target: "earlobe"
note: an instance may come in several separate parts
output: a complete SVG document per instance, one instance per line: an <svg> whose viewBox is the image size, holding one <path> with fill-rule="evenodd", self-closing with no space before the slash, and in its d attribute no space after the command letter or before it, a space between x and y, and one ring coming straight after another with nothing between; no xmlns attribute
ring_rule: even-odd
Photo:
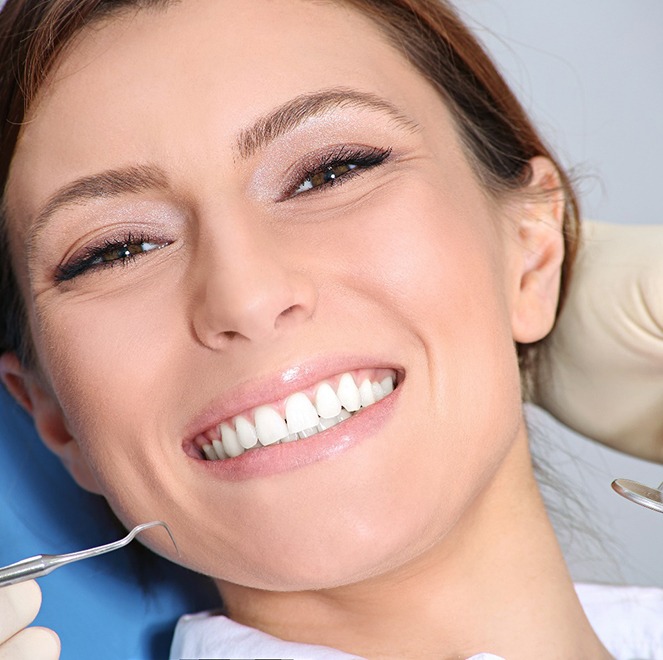
<svg viewBox="0 0 663 660"><path fill-rule="evenodd" d="M563 226L564 212L564 198L558 173L553 163L545 157L535 157L530 163L532 170L532 178L518 207L518 235L519 255L516 276L517 280L512 309L512 329L514 340L519 343L530 343L540 340L550 332L554 323L557 306L564 253Z"/></svg>
<svg viewBox="0 0 663 660"><path fill-rule="evenodd" d="M102 494L76 439L69 431L64 414L56 398L44 384L34 370L23 366L15 354L11 353L0 354L0 378L11 395L32 417L37 431L47 448L59 457L76 482L84 489L97 494Z"/></svg>

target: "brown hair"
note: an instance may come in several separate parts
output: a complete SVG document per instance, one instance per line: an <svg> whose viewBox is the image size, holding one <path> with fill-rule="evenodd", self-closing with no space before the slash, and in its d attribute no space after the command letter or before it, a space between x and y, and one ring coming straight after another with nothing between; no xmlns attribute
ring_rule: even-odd
<svg viewBox="0 0 663 660"><path fill-rule="evenodd" d="M536 156L546 156L558 167L565 202L563 231L566 251L562 270L559 307L563 302L578 244L578 206L569 178L559 166L531 123L522 107L482 47L446 0L342 0L347 4L372 19L391 42L439 92L451 109L470 161L487 190L497 195L523 188L530 180L529 160ZM21 124L31 103L54 64L75 35L86 25L125 10L167 6L171 0L8 0L0 15L0 183L4 189ZM0 210L0 352L14 350L25 363L32 360L25 311L11 266L5 213ZM532 376L536 365L538 343L517 346L521 371Z"/></svg>

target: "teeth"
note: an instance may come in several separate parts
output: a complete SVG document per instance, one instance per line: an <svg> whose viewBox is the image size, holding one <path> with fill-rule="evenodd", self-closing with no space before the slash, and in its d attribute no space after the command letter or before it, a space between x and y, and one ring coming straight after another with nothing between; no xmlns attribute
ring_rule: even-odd
<svg viewBox="0 0 663 660"><path fill-rule="evenodd" d="M310 437L318 433L319 431L317 425L314 427L303 430L299 432L298 433L299 438L302 439Z"/></svg>
<svg viewBox="0 0 663 660"><path fill-rule="evenodd" d="M237 416L234 420L236 434L239 445L244 449L249 449L255 446L258 440L255 427L243 416Z"/></svg>
<svg viewBox="0 0 663 660"><path fill-rule="evenodd" d="M359 388L360 399L362 407L366 407L376 402L373 392L372 383L366 378L361 384Z"/></svg>
<svg viewBox="0 0 663 660"><path fill-rule="evenodd" d="M316 409L307 396L303 393L299 392L289 397L286 402L285 409L288 433L292 434L297 433L318 425L319 418Z"/></svg>
<svg viewBox="0 0 663 660"><path fill-rule="evenodd" d="M341 376L337 391L337 395L343 407L349 412L354 412L360 409L361 405L361 400L359 391L351 374L347 373Z"/></svg>
<svg viewBox="0 0 663 660"><path fill-rule="evenodd" d="M218 460L218 457L212 445L208 444L203 444L202 449L206 456L208 460Z"/></svg>
<svg viewBox="0 0 663 660"><path fill-rule="evenodd" d="M258 439L263 446L271 445L288 436L289 432L285 422L274 408L270 406L260 406L254 410L256 429Z"/></svg>
<svg viewBox="0 0 663 660"><path fill-rule="evenodd" d="M381 400L394 390L394 376L388 376L378 383L365 378L358 388L352 374L346 373L340 377L337 392L327 383L323 383L316 389L315 406L304 392L292 394L285 402L285 421L274 406L264 405L253 410L255 426L244 416L236 416L231 423L223 423L218 427L205 432L196 438L196 442L208 460L220 460L240 456L244 451L281 442L286 443L310 437L328 429L349 418L362 407L367 407Z"/></svg>
<svg viewBox="0 0 663 660"><path fill-rule="evenodd" d="M322 419L322 417L319 421L318 428L321 431L327 430L327 429L332 427L342 421L340 417L341 416L337 416L332 418L326 419Z"/></svg>
<svg viewBox="0 0 663 660"><path fill-rule="evenodd" d="M372 383L372 388L374 397L376 402L377 402L381 400L385 397L385 394L380 384L378 383Z"/></svg>
<svg viewBox="0 0 663 660"><path fill-rule="evenodd" d="M327 419L320 419L318 426L318 431L324 431L349 418L353 415L345 409L342 409L339 415L333 418Z"/></svg>
<svg viewBox="0 0 663 660"><path fill-rule="evenodd" d="M238 435L233 428L226 424L222 424L220 428L222 445L225 452L229 457L235 457L241 455L244 451L244 447L240 444Z"/></svg>
<svg viewBox="0 0 663 660"><path fill-rule="evenodd" d="M329 419L338 416L341 410L341 403L334 390L328 383L324 383L317 389L316 396L315 405L318 415L324 419Z"/></svg>
<svg viewBox="0 0 663 660"><path fill-rule="evenodd" d="M219 459L223 459L228 457L223 447L221 439L215 439L212 443L215 452Z"/></svg>

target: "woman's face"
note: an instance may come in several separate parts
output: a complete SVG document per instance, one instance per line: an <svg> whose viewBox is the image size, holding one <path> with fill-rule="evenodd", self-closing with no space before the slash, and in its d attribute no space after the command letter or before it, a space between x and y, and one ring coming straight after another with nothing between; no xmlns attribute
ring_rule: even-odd
<svg viewBox="0 0 663 660"><path fill-rule="evenodd" d="M13 160L7 196L15 254L41 367L73 440L58 440L83 483L95 483L127 526L159 518L168 522L178 543L183 563L218 578L261 588L292 589L347 583L399 566L444 539L481 490L487 489L521 433L519 386L511 319L520 275L506 212L485 195L468 163L449 113L438 94L386 41L368 20L340 4L284 0L252 2L187 0L168 9L130 12L84 31L69 50L32 109ZM341 389L348 408L356 396L345 373L357 384L395 380L396 391L364 409L313 437L269 445L282 432L274 414L309 428L311 408L293 393L301 392L315 404L320 383ZM265 442L231 459L207 461L199 447L219 437L220 425L230 448L236 417L245 417L242 441L251 445L249 421ZM172 557L165 539L155 534L150 544ZM330 416L337 402L331 397L321 406Z"/></svg>

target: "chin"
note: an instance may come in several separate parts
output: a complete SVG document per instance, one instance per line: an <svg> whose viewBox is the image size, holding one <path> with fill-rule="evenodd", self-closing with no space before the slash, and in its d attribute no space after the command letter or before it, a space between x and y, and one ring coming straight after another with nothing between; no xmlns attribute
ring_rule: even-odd
<svg viewBox="0 0 663 660"><path fill-rule="evenodd" d="M220 574L216 573L216 578L220 583L229 582L254 589L285 592L333 589L377 578L409 564L437 542L453 524L449 520L426 523L423 516L417 520L400 515L400 522L383 518L380 525L375 521L352 530L332 525L322 533L311 532L297 538L294 534L284 535L267 544L264 536L261 544L264 549L254 548L250 556L237 557L235 562L219 562ZM214 575L208 564L202 571Z"/></svg>

